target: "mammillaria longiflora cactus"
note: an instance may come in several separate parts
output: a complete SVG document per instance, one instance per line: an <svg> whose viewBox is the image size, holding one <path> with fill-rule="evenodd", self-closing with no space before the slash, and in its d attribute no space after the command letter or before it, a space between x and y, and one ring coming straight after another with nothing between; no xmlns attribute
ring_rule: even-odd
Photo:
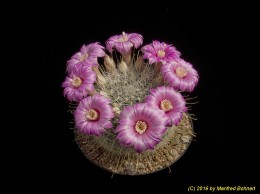
<svg viewBox="0 0 260 194"><path fill-rule="evenodd" d="M71 103L71 111L74 116L76 141L87 158L99 166L114 173L134 175L151 173L170 166L185 152L189 145L193 135L191 115L187 112L188 108L186 100L190 100L182 95L186 92L192 92L197 84L199 77L197 72L191 64L181 59L181 54L174 46L164 42L154 41L150 44L142 46L143 42L143 36L137 33L124 33L120 35L111 36L106 42L106 48L97 42L82 46L81 50L71 57L67 64L67 76L62 85L64 89L64 94Z"/></svg>

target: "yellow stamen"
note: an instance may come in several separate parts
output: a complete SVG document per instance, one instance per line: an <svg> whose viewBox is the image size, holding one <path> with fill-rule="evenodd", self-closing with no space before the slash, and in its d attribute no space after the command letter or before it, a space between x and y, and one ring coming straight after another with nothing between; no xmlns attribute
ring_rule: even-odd
<svg viewBox="0 0 260 194"><path fill-rule="evenodd" d="M185 77L187 74L188 73L186 69L182 67L177 67L176 70L176 75L181 78Z"/></svg>
<svg viewBox="0 0 260 194"><path fill-rule="evenodd" d="M141 121L137 121L135 125L135 129L139 134L143 134L146 130L147 128L147 124L145 122Z"/></svg>
<svg viewBox="0 0 260 194"><path fill-rule="evenodd" d="M122 37L117 40L120 42L124 42L128 41L128 38L126 34L124 33L126 32L122 32Z"/></svg>
<svg viewBox="0 0 260 194"><path fill-rule="evenodd" d="M165 99L166 100L161 101L160 106L160 108L166 112L171 110L173 108L172 104L169 100Z"/></svg>
<svg viewBox="0 0 260 194"><path fill-rule="evenodd" d="M161 58L165 56L165 52L163 50L159 50L157 53L157 56Z"/></svg>
<svg viewBox="0 0 260 194"><path fill-rule="evenodd" d="M81 78L77 77L76 77L71 81L73 82L71 82L74 87L77 88L81 86L82 85L82 81Z"/></svg>
<svg viewBox="0 0 260 194"><path fill-rule="evenodd" d="M88 58L88 53L85 54L80 57L80 62L81 62Z"/></svg>
<svg viewBox="0 0 260 194"><path fill-rule="evenodd" d="M93 121L97 120L99 116L98 112L93 109L90 109L85 115L85 117L89 120Z"/></svg>

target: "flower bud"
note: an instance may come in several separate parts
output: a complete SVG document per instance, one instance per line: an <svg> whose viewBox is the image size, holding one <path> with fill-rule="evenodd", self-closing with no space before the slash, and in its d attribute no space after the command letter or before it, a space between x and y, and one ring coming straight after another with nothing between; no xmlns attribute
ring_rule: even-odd
<svg viewBox="0 0 260 194"><path fill-rule="evenodd" d="M104 64L106 68L107 71L113 73L116 71L116 66L114 61L109 55L105 55L104 58Z"/></svg>
<svg viewBox="0 0 260 194"><path fill-rule="evenodd" d="M93 70L96 74L96 79L97 77L96 83L101 87L105 85L106 83L106 81L104 77L100 72L98 68L99 67L94 67L92 68Z"/></svg>
<svg viewBox="0 0 260 194"><path fill-rule="evenodd" d="M122 59L121 61L118 65L119 69L122 73L126 73L128 70L128 68L126 64Z"/></svg>
<svg viewBox="0 0 260 194"><path fill-rule="evenodd" d="M143 70L145 62L144 61L142 56L140 54L135 62L135 64L134 64L137 71L140 72Z"/></svg>
<svg viewBox="0 0 260 194"><path fill-rule="evenodd" d="M131 51L128 52L122 55L123 59L126 64L126 65L130 65L132 59L131 55Z"/></svg>

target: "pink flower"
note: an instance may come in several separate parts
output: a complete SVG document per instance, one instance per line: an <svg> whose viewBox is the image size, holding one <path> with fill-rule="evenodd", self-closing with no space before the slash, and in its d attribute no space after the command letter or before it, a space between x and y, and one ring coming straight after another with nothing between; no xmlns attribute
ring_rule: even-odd
<svg viewBox="0 0 260 194"><path fill-rule="evenodd" d="M165 116L168 118L167 125L171 126L174 124L176 127L182 118L183 112L184 112L188 109L185 106L185 101L181 94L173 89L172 87L166 86L160 86L155 89L151 89L150 92L152 94L147 96L145 102L150 105L155 107L165 112Z"/></svg>
<svg viewBox="0 0 260 194"><path fill-rule="evenodd" d="M96 43L92 43L88 45L87 46L83 45L80 51L73 55L67 64L67 71L70 73L75 65L79 63L85 64L86 65L93 64L97 65L97 57L101 57L105 56L104 47L102 46L97 42Z"/></svg>
<svg viewBox="0 0 260 194"><path fill-rule="evenodd" d="M164 64L161 69L162 74L165 81L169 82L170 86L172 86L174 89L183 91L192 92L195 86L197 85L199 77L198 72L193 68L191 64L181 59L176 62L168 63Z"/></svg>
<svg viewBox="0 0 260 194"><path fill-rule="evenodd" d="M89 96L81 100L78 105L74 113L75 120L75 124L77 128L77 129L86 134L99 136L103 134L106 130L107 129L112 127L113 126L111 122L110 123L110 119L114 117L114 114L112 108L109 104L111 101L107 98L101 95L92 95L94 96Z"/></svg>
<svg viewBox="0 0 260 194"><path fill-rule="evenodd" d="M127 33L123 32L122 35L116 35L109 38L106 42L106 47L110 53L112 53L114 46L118 52L119 51L122 54L126 54L131 51L132 47L137 48L142 45L143 41L143 39L142 35L135 33Z"/></svg>
<svg viewBox="0 0 260 194"><path fill-rule="evenodd" d="M129 146L134 146L134 149L139 153L148 149L154 149L154 146L158 144L161 140L162 136L167 129L165 125L168 119L164 117L164 111L157 109L152 108L152 107L145 103L139 103L132 106L128 106L124 108L120 115L118 128L117 126L116 131L118 133L117 138L122 145Z"/></svg>
<svg viewBox="0 0 260 194"><path fill-rule="evenodd" d="M94 90L93 83L95 82L96 78L96 74L88 67L81 66L77 68L73 68L72 72L66 78L62 85L62 86L64 89L64 96L67 96L67 99L70 101L74 101L78 102L87 95L90 91Z"/></svg>
<svg viewBox="0 0 260 194"><path fill-rule="evenodd" d="M153 41L151 44L143 46L141 49L144 54L143 57L144 59L148 59L150 64L152 64L156 62L160 62L164 64L164 63L173 61L174 60L178 59L181 53L178 51L177 51L175 47L167 44L163 42L161 43L158 41Z"/></svg>

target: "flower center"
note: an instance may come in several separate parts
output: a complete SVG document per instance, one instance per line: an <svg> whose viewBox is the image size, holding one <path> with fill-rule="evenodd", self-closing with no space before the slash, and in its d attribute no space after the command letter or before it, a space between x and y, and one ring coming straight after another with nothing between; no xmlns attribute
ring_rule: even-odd
<svg viewBox="0 0 260 194"><path fill-rule="evenodd" d="M163 50L159 50L157 53L157 56L161 58L165 56L165 52Z"/></svg>
<svg viewBox="0 0 260 194"><path fill-rule="evenodd" d="M135 125L135 129L139 134L143 134L147 129L147 124L145 122L141 121L137 121Z"/></svg>
<svg viewBox="0 0 260 194"><path fill-rule="evenodd" d="M128 38L126 34L124 33L126 32L122 32L122 37L117 40L120 42L124 42L128 41Z"/></svg>
<svg viewBox="0 0 260 194"><path fill-rule="evenodd" d="M171 110L173 108L172 104L169 100L165 99L166 100L161 101L160 106L160 108L166 112Z"/></svg>
<svg viewBox="0 0 260 194"><path fill-rule="evenodd" d="M99 116L98 112L93 109L90 109L85 115L85 117L89 120L93 121L97 120Z"/></svg>
<svg viewBox="0 0 260 194"><path fill-rule="evenodd" d="M82 85L82 81L79 77L75 77L72 81L72 85L77 88L81 86Z"/></svg>
<svg viewBox="0 0 260 194"><path fill-rule="evenodd" d="M176 69L176 73L178 77L182 78L186 76L187 74L187 70L185 68L181 67L177 67Z"/></svg>
<svg viewBox="0 0 260 194"><path fill-rule="evenodd" d="M85 54L80 57L80 62L81 62L88 58L88 53Z"/></svg>

